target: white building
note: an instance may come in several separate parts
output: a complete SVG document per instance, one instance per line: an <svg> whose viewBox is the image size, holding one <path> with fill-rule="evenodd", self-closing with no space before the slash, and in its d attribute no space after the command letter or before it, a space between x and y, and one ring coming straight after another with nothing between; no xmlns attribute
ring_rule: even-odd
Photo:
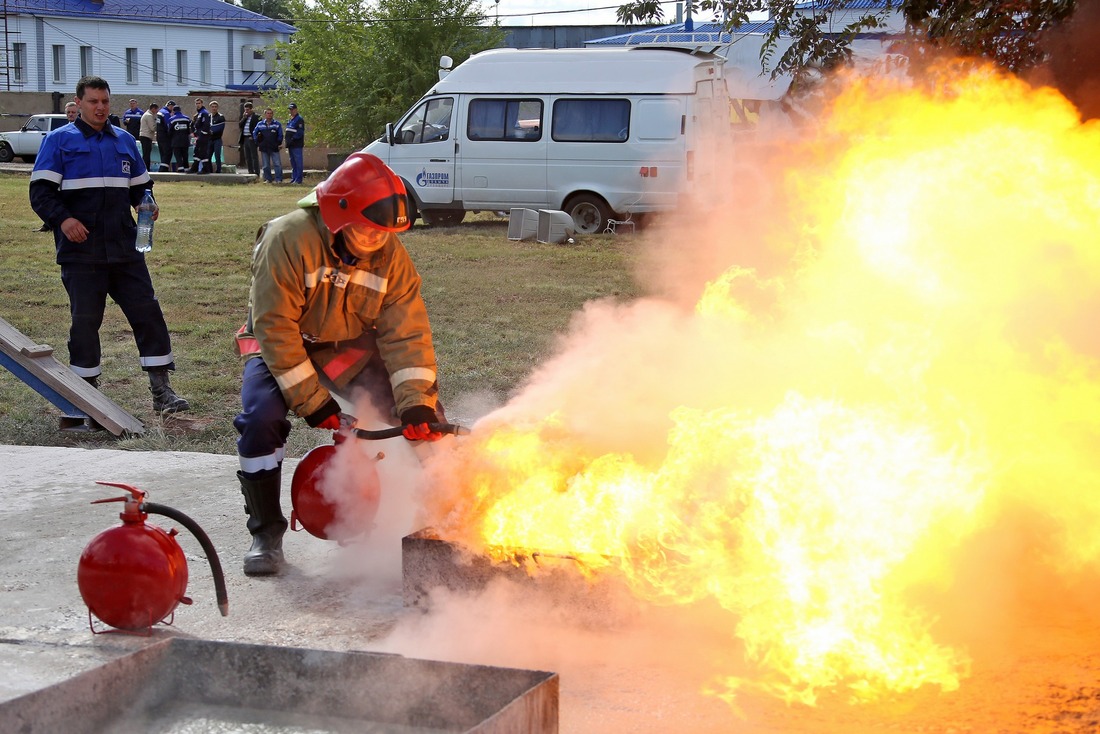
<svg viewBox="0 0 1100 734"><path fill-rule="evenodd" d="M111 84L113 97L141 96L157 98L184 97L189 90L227 90L260 91L274 86L275 55L272 47L276 41L286 41L297 28L218 0L3 0L0 10L3 15L3 57L0 61L0 92L60 92L70 96L79 77L89 74L101 76Z"/></svg>

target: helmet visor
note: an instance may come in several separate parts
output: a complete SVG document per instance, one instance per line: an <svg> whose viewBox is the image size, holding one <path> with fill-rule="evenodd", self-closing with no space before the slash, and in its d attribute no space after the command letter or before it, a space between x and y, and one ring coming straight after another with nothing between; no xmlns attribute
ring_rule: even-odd
<svg viewBox="0 0 1100 734"><path fill-rule="evenodd" d="M361 213L366 220L378 227L389 230L399 230L407 228L408 224L407 199L405 195L398 194L393 195L380 199L364 208Z"/></svg>

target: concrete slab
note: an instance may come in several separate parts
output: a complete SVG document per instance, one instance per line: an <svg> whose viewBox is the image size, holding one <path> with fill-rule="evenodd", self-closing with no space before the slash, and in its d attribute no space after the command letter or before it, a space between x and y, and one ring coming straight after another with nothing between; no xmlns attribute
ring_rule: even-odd
<svg viewBox="0 0 1100 734"><path fill-rule="evenodd" d="M150 172L150 177L155 181L195 181L213 184L230 185L254 183L260 180L258 176L246 173L197 174L193 173Z"/></svg>

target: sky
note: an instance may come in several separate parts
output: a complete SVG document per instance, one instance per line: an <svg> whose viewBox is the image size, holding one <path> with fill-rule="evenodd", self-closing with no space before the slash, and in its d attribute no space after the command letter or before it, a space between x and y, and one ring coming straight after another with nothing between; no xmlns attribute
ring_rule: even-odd
<svg viewBox="0 0 1100 734"><path fill-rule="evenodd" d="M503 26L587 25L596 25L617 24L616 10L622 3L615 0L500 0L496 2L489 0L482 0L482 6L489 17L499 17ZM676 6L675 0L663 4L666 19L674 19Z"/></svg>

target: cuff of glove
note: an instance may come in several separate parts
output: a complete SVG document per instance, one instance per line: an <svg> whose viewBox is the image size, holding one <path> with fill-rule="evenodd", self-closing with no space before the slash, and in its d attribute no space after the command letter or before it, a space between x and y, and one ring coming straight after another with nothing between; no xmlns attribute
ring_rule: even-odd
<svg viewBox="0 0 1100 734"><path fill-rule="evenodd" d="M331 416L339 414L341 410L338 402L331 397L319 410L305 417L307 424L311 427L316 428L328 418Z"/></svg>
<svg viewBox="0 0 1100 734"><path fill-rule="evenodd" d="M426 405L418 405L407 409L401 413L400 418L403 425L419 425L425 423L434 423L438 422L438 415L434 409Z"/></svg>

